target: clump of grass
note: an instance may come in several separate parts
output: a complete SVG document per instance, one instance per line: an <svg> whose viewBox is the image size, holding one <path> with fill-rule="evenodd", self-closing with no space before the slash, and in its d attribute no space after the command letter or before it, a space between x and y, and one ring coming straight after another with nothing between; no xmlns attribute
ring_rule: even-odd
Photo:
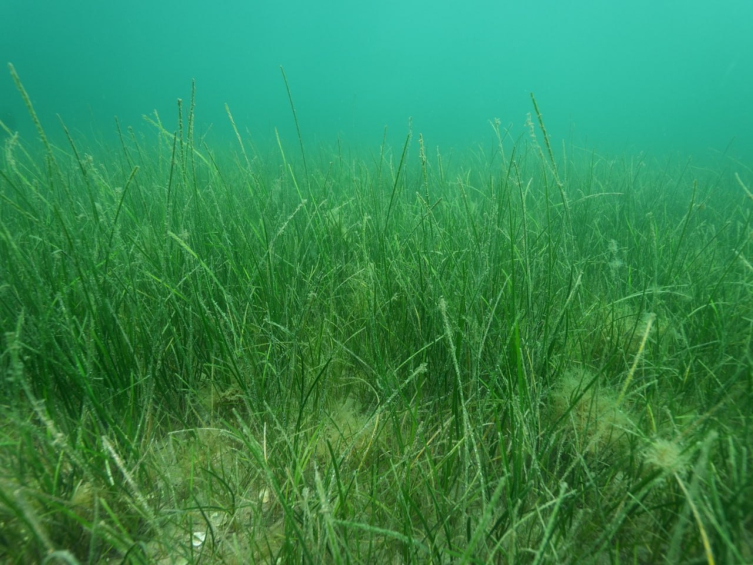
<svg viewBox="0 0 753 565"><path fill-rule="evenodd" d="M333 455L342 454L347 457L354 457L359 461L366 456L372 447L372 442L378 431L375 427L378 423L377 419L364 412L363 408L355 397L350 396L345 398L335 399L323 422L311 422L315 425L322 424L320 429L316 449L316 456L325 459Z"/></svg>
<svg viewBox="0 0 753 565"><path fill-rule="evenodd" d="M585 370L567 370L552 390L551 397L552 417L566 421L570 426L569 433L578 453L602 454L604 450L626 448L633 424L620 399L619 392L597 382L597 377Z"/></svg>
<svg viewBox="0 0 753 565"><path fill-rule="evenodd" d="M645 462L650 466L667 473L673 474L678 473L682 474L685 471L688 461L687 455L679 442L658 438L648 444L645 453Z"/></svg>

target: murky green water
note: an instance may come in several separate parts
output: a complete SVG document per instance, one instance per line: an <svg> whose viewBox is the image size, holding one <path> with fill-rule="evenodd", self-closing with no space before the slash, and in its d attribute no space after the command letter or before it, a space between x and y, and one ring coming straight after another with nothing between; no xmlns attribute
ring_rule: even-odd
<svg viewBox="0 0 753 565"><path fill-rule="evenodd" d="M286 138L295 136L280 65L286 69L306 145L334 144L339 137L349 143L378 147L386 125L391 143L401 143L411 118L414 133L422 133L429 147L491 146L490 120L496 118L518 135L531 108L529 93L535 92L554 143L564 141L606 152L691 153L699 157L728 150L743 157L753 149L753 37L753 4L744 0L606 2L596 0L523 2L477 0L465 3L410 0L357 3L340 0L267 2L234 0L215 2L161 0L110 4L88 0L72 2L5 0L0 6L0 61L14 63L45 124L54 129L58 113L72 129L88 135L114 136L114 115L127 125L142 126L142 115L158 110L169 130L176 127L176 98L190 99L192 78L197 83L197 131L220 137L232 135L223 104L228 103L239 126L261 144L273 140L275 127ZM33 130L7 71L0 72L0 117L25 133Z"/></svg>

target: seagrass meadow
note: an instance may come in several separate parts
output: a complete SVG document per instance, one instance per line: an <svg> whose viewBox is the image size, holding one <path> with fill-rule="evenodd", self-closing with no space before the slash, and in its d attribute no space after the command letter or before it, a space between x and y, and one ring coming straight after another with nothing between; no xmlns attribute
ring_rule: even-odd
<svg viewBox="0 0 753 565"><path fill-rule="evenodd" d="M179 105L175 132L153 114L148 135L119 124L117 145L80 141L61 123L41 123L19 78L10 70L38 133L25 139L5 125L0 167L0 558L3 563L521 563L752 563L753 554L753 171L748 164L722 156L711 164L639 154L610 156L571 144L551 144L534 98L525 130L514 136L496 120L489 123L496 142L449 156L425 143L419 132L406 131L403 143L362 151L306 145L300 136L257 149L227 111L234 144L214 147L196 131L193 99Z"/></svg>

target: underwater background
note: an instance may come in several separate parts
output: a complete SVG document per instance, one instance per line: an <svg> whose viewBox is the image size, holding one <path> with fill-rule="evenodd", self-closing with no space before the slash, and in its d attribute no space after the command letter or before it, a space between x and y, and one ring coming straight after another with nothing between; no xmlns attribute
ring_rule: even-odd
<svg viewBox="0 0 753 565"><path fill-rule="evenodd" d="M0 563L134 564L361 563L753 564L753 0L517 1L184 1L0 0L0 76Z"/></svg>
<svg viewBox="0 0 753 565"><path fill-rule="evenodd" d="M306 147L344 142L353 147L379 147L387 126L389 144L401 144L412 120L412 132L422 134L428 147L457 148L494 145L490 120L497 119L515 135L521 135L534 92L555 148L563 142L607 153L691 154L699 159L724 153L746 159L753 149L753 3L744 0L603 2L594 0L522 2L478 0L463 2L408 0L355 3L341 0L268 2L229 0L207 2L166 0L107 3L93 1L5 0L0 3L0 60L14 64L50 136L55 137L58 113L74 135L115 140L114 115L126 126L149 128L141 118L157 110L166 128L175 130L177 119L176 99L191 100L191 80L196 79L196 131L215 140L233 136L224 106L227 102L240 129L259 144L272 143L276 127L284 140L293 142L296 136L280 66L286 71ZM0 119L27 138L34 129L7 70L0 71Z"/></svg>

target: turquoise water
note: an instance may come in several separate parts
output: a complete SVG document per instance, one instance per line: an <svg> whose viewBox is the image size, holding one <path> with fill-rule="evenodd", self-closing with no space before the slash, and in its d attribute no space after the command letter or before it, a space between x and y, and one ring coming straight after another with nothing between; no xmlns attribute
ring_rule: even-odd
<svg viewBox="0 0 753 565"><path fill-rule="evenodd" d="M421 133L429 147L451 148L493 144L489 121L497 118L516 135L524 134L525 115L532 111L529 93L535 94L554 144L564 142L608 152L689 153L700 157L726 152L747 159L753 151L753 5L749 0L608 2L592 0L523 2L394 0L358 3L339 0L275 2L140 0L123 3L4 0L0 5L0 61L14 63L47 128L56 133L58 113L72 131L106 137L114 134L114 115L124 124L147 128L141 117L157 110L169 129L176 127L176 98L190 99L192 79L197 81L197 132L220 138L231 135L223 104L228 104L240 128L261 144L271 140L277 127L285 140L294 140L295 133L280 65L288 77L306 145L333 144L339 139L355 145L378 146L387 125L390 143L402 143L411 118L413 134ZM7 71L0 72L0 118L27 135L34 132Z"/></svg>

